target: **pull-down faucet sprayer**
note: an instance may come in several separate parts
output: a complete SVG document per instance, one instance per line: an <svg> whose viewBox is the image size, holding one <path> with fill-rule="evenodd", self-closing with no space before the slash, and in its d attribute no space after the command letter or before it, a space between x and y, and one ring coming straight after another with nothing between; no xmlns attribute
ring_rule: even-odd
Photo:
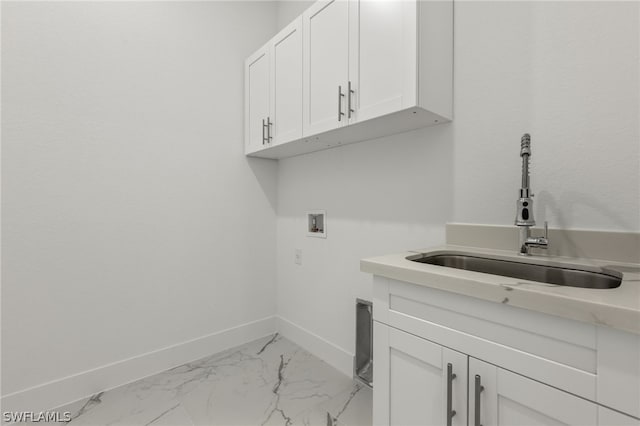
<svg viewBox="0 0 640 426"><path fill-rule="evenodd" d="M520 190L520 196L517 202L517 212L515 221L515 225L520 227L520 242L519 253L522 255L530 255L530 248L534 247L546 249L548 247L547 228L547 224L545 220L545 233L544 237L530 237L530 228L536 225L533 213L533 194L530 189L529 168L529 159L531 155L531 146L530 148L531 139L529 134L525 133L521 139L521 146L520 155L522 158L522 186Z"/></svg>

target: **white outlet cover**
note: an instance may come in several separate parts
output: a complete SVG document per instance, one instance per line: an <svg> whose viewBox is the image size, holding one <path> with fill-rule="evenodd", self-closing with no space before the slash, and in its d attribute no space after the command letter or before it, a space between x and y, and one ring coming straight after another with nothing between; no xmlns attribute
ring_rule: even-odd
<svg viewBox="0 0 640 426"><path fill-rule="evenodd" d="M294 262L298 265L302 265L302 250L300 249L295 249Z"/></svg>

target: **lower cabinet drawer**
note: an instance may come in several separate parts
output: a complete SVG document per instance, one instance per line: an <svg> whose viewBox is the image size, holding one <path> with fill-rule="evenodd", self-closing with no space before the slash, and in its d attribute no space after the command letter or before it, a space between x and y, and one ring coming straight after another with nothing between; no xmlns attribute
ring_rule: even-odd
<svg viewBox="0 0 640 426"><path fill-rule="evenodd" d="M596 387L597 373L596 326L554 317L513 307L398 281L376 279L374 287L374 319L455 350L502 367L590 400L595 401L597 396Z"/></svg>

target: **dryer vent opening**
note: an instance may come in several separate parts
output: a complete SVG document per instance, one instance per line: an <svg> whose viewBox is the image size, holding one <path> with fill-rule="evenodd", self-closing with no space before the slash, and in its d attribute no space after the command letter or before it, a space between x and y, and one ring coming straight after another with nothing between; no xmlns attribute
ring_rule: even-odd
<svg viewBox="0 0 640 426"><path fill-rule="evenodd" d="M356 299L356 348L354 362L354 377L368 386L373 387L373 327L372 302L359 299Z"/></svg>

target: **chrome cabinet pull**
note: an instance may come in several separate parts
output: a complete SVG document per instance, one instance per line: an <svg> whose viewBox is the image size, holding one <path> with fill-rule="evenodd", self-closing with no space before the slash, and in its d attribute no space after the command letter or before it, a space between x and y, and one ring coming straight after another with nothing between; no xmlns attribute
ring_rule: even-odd
<svg viewBox="0 0 640 426"><path fill-rule="evenodd" d="M265 130L265 129L267 126L264 119L262 119L262 144L264 145L266 143Z"/></svg>
<svg viewBox="0 0 640 426"><path fill-rule="evenodd" d="M480 395L484 390L484 386L481 385L481 375L475 375L475 387L474 404L475 408L474 421L474 426L482 426L481 421Z"/></svg>
<svg viewBox="0 0 640 426"><path fill-rule="evenodd" d="M456 378L456 374L453 373L452 364L448 362L447 367L447 406L446 408L447 412L447 416L446 425L451 426L453 417L456 415L456 411L452 409L452 381Z"/></svg>
<svg viewBox="0 0 640 426"><path fill-rule="evenodd" d="M338 121L340 122L342 117L344 114L342 111L342 99L345 95L343 94L341 90L341 86L339 84L338 89Z"/></svg>
<svg viewBox="0 0 640 426"><path fill-rule="evenodd" d="M267 117L267 143L271 143L272 139L273 139L271 135L272 132L271 131L273 123L270 121L270 117Z"/></svg>
<svg viewBox="0 0 640 426"><path fill-rule="evenodd" d="M352 96L355 92L351 89L352 84L350 80L348 83L348 96L347 100L348 106L348 118L350 119L352 115L355 111L352 107Z"/></svg>

